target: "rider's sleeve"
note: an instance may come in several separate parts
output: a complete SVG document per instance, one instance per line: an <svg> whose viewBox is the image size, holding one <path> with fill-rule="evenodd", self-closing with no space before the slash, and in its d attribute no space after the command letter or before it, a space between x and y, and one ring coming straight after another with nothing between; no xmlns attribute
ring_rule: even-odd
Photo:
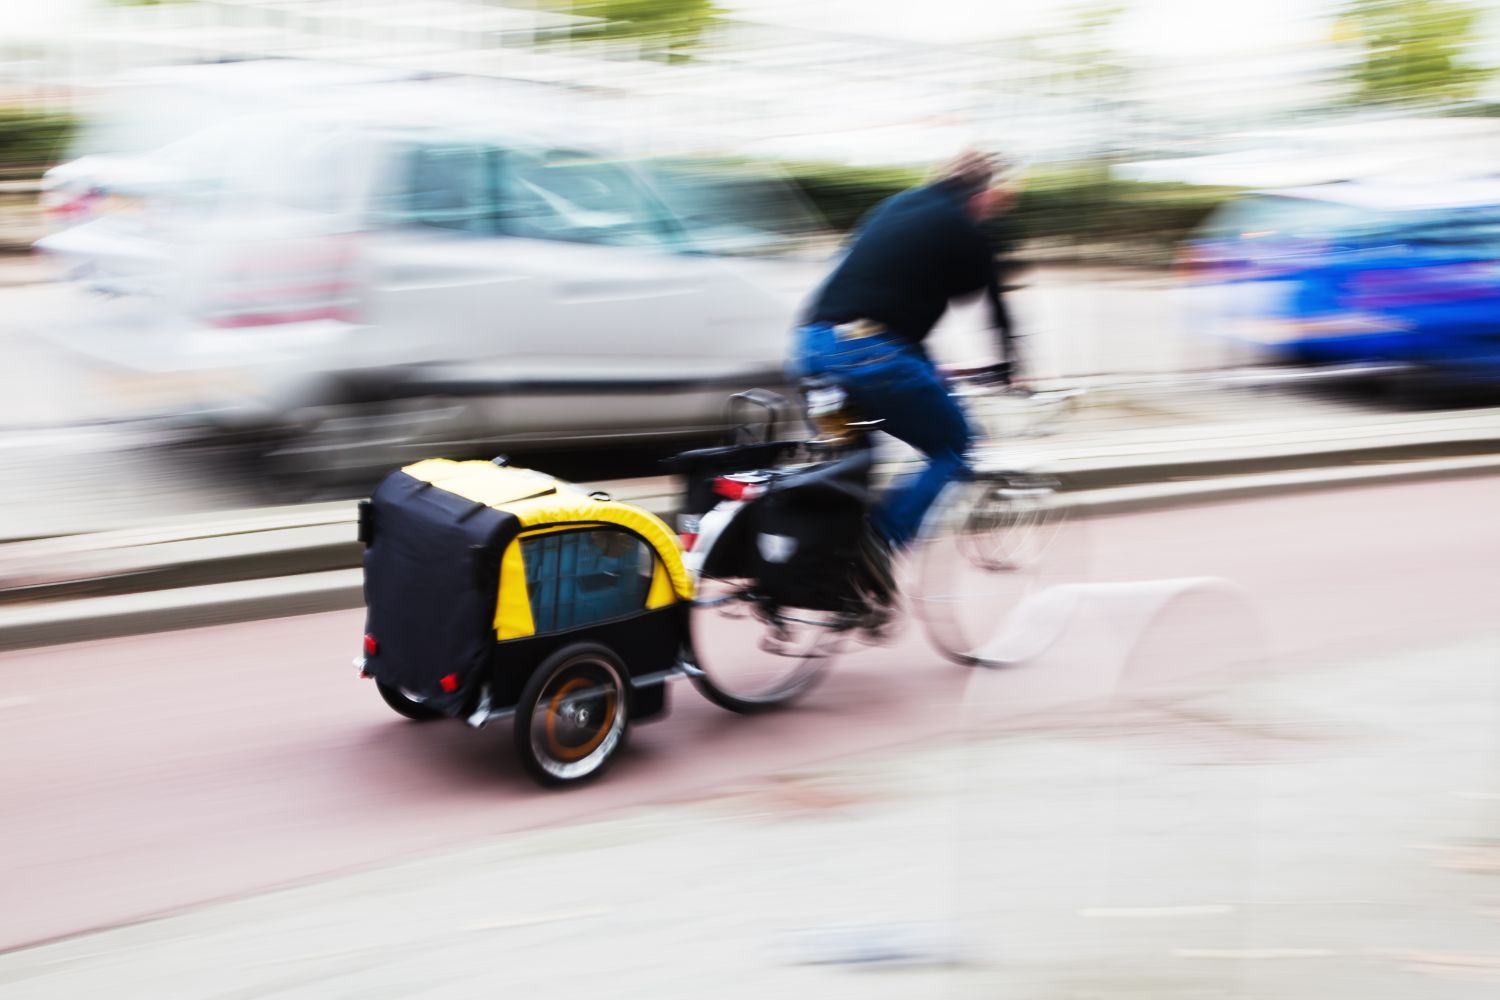
<svg viewBox="0 0 1500 1000"><path fill-rule="evenodd" d="M1016 361L1012 321L1000 287L999 267L996 260L994 247L987 235L977 227L971 227L970 251L967 255L969 272L972 282L971 288L982 289L991 326L996 338L996 346L999 359L1008 362Z"/></svg>
<svg viewBox="0 0 1500 1000"><path fill-rule="evenodd" d="M991 326L996 338L996 345L999 359L1013 363L1017 362L1012 320L999 283L999 268L992 262L985 292L987 307L991 317Z"/></svg>

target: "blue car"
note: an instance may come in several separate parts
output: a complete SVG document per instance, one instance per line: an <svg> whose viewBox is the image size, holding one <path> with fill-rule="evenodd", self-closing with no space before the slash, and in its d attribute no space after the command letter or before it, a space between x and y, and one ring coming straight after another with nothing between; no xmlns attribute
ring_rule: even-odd
<svg viewBox="0 0 1500 1000"><path fill-rule="evenodd" d="M1500 384L1500 182L1484 181L1428 186L1350 182L1259 193L1235 200L1219 209L1183 248L1182 259L1212 331L1247 346L1267 360L1297 364L1386 366L1448 384Z"/></svg>

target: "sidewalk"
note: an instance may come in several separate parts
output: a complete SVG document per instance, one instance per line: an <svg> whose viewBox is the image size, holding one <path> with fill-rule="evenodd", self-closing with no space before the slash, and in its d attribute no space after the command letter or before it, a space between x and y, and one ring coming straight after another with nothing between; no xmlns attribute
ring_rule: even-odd
<svg viewBox="0 0 1500 1000"><path fill-rule="evenodd" d="M974 673L952 740L790 773L699 802L652 807L580 825L499 837L461 851L232 902L0 956L0 997L69 1000L80 996L229 998L429 997L792 998L1016 997L1031 1000L1251 1000L1482 1000L1500 990L1500 856L1494 834L1500 817L1500 693L1493 684L1494 636L1346 662L1306 664L1184 687L1022 719L997 732L984 723L998 674Z"/></svg>
<svg viewBox="0 0 1500 1000"><path fill-rule="evenodd" d="M991 401L981 413L998 464L1047 470L1061 479L1065 502L1097 514L1295 490L1423 477L1488 474L1500 469L1500 409L1398 413L1255 389L1225 390L1205 376L1097 382L1054 435L1023 436L1031 419L1015 400ZM361 603L360 548L354 536L354 500L276 508L171 514L158 520L56 537L0 543L0 649L238 620L357 607ZM679 490L671 476L589 484L671 519ZM911 453L889 452L882 474L897 475L911 459Z"/></svg>

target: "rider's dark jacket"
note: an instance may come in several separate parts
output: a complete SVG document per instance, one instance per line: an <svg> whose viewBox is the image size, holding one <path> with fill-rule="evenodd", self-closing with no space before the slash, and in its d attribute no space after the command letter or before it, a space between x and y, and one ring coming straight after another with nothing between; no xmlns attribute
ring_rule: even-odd
<svg viewBox="0 0 1500 1000"><path fill-rule="evenodd" d="M891 332L914 343L921 343L942 316L950 300L985 291L996 330L1005 335L1009 328L1000 298L991 240L965 209L967 190L951 180L905 191L878 204L860 223L846 256L815 294L803 321L841 323L864 319L884 323Z"/></svg>

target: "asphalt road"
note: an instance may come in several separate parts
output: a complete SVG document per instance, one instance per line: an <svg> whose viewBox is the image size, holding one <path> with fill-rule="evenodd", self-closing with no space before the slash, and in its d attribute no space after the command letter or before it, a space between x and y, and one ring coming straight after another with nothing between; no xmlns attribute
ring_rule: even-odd
<svg viewBox="0 0 1500 1000"><path fill-rule="evenodd" d="M0 827L0 948L10 948L476 842L498 832L558 825L643 804L703 799L811 763L952 733L970 672L938 659L915 628L889 647L854 654L796 710L759 718L730 717L679 686L668 719L638 728L628 749L602 783L560 794L532 787L511 754L506 724L476 733L456 724L412 725L394 716L348 665L362 629L359 613L339 613L34 650L0 656L0 747L6 820ZM1233 583L1234 606L1189 605L1190 615L1147 636L1123 669L1153 673L1308 663L1493 633L1500 527L1493 516L1495 478L1325 492L1110 518L1075 525L1068 579L1104 582L1211 575ZM1130 641L1129 616L1105 616L1076 626L1073 657L989 677L979 723L998 731L1034 713L1094 695L1115 681L1096 670L1100 657Z"/></svg>
<svg viewBox="0 0 1500 1000"><path fill-rule="evenodd" d="M183 437L169 422L180 402L151 377L105 365L71 350L57 332L98 306L79 286L43 281L49 270L35 261L11 258L0 262L0 418L0 472L8 486L0 495L0 537L14 538L115 527L163 517L363 495L391 461L334 472L324 462L258 465L241 442ZM1177 288L1161 276L1038 268L1014 296L1014 312L1025 335L1031 374L1041 378L1101 374L1126 377L1208 369L1236 361L1189 328ZM659 473L658 459L682 446L675 443L641 447L603 446L525 453L525 462L566 478L589 482ZM988 357L993 349L976 306L956 309L932 341L939 360L971 361ZM1370 401L1345 402L1286 394L1231 401L1238 420L1370 410ZM1199 419L1204 400L1188 401L1183 418L1164 410L1160 419Z"/></svg>

